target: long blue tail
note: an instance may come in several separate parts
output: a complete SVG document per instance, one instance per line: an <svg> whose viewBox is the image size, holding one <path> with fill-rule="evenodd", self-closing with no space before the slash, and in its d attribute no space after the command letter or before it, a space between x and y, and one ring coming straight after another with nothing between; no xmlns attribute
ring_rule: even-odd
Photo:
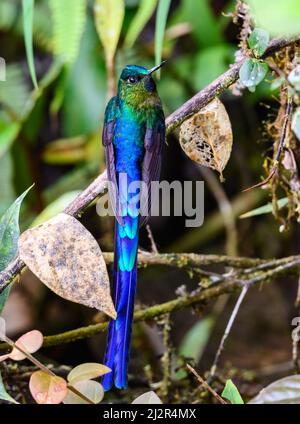
<svg viewBox="0 0 300 424"><path fill-rule="evenodd" d="M113 370L102 378L102 384L106 392L114 385L120 389L127 388L127 373L131 335L133 315L137 276L136 260L138 245L138 237L139 217L128 216L123 217L124 223L124 227L117 223L115 233L115 256L113 290L113 298L117 313L117 319L110 322L108 330L108 336L107 347L105 357L105 365Z"/></svg>

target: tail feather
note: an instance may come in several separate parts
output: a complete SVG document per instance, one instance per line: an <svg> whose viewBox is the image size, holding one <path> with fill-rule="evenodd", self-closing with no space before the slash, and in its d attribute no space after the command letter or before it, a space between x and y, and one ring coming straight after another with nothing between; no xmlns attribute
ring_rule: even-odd
<svg viewBox="0 0 300 424"><path fill-rule="evenodd" d="M120 299L121 306L118 312L119 314L119 318L116 323L117 330L116 335L115 359L114 363L115 375L115 385L119 388L127 388L127 371L129 358L130 342L131 338L134 302L136 287L136 265L131 272L122 272L122 277L124 285L126 289L122 291L122 296Z"/></svg>
<svg viewBox="0 0 300 424"><path fill-rule="evenodd" d="M138 220L138 217L126 217L127 224L127 228L122 227L117 223L116 228L114 279L113 298L117 313L117 319L109 323L107 346L105 357L105 363L112 371L103 377L102 382L105 391L108 391L114 383L117 388L122 389L127 387L127 372L129 356L132 324L137 276L136 261L138 241L138 225L131 220ZM131 228L137 228L134 235Z"/></svg>

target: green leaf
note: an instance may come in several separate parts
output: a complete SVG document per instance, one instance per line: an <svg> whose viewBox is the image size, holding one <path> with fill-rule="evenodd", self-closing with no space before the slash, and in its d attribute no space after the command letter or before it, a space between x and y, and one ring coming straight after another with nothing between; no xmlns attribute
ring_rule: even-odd
<svg viewBox="0 0 300 424"><path fill-rule="evenodd" d="M5 388L1 374L0 375L0 399L6 401L16 404L18 404L18 402L13 399L7 392Z"/></svg>
<svg viewBox="0 0 300 424"><path fill-rule="evenodd" d="M5 154L17 136L21 127L19 123L15 122L8 122L0 120L0 158Z"/></svg>
<svg viewBox="0 0 300 424"><path fill-rule="evenodd" d="M259 28L255 28L250 35L248 39L248 44L250 48L253 52L256 57L261 57L267 49L269 41L269 36L268 32L264 30Z"/></svg>
<svg viewBox="0 0 300 424"><path fill-rule="evenodd" d="M23 18L24 37L27 59L28 64L31 78L35 89L38 89L38 87L36 75L34 62L32 33L33 29L33 22L34 4L34 0L22 0Z"/></svg>
<svg viewBox="0 0 300 424"><path fill-rule="evenodd" d="M227 380L226 383L225 387L221 395L223 397L228 400L233 404L244 404L244 402L237 388L232 381L233 380Z"/></svg>
<svg viewBox="0 0 300 424"><path fill-rule="evenodd" d="M300 31L299 25L300 19L300 2L297 0L276 0L276 2L263 0L247 0L250 6L251 13L254 18L256 25L263 28L273 36L297 35Z"/></svg>
<svg viewBox="0 0 300 424"><path fill-rule="evenodd" d="M215 323L215 319L211 316L209 316L194 324L192 327L187 333L183 339L179 348L179 356L186 358L193 359L196 364L201 358L204 351L206 347ZM182 369L177 372L176 377L179 379L184 378L187 374L185 370Z"/></svg>
<svg viewBox="0 0 300 424"><path fill-rule="evenodd" d="M125 44L126 48L131 48L146 24L152 15L156 7L158 0L140 0L139 7L133 19L127 32L125 40Z"/></svg>
<svg viewBox="0 0 300 424"><path fill-rule="evenodd" d="M276 381L272 383L261 391L257 396L248 403L251 404L300 404L300 375L293 375L281 379Z"/></svg>
<svg viewBox="0 0 300 424"><path fill-rule="evenodd" d="M213 317L209 316L198 322L188 331L183 340L179 348L179 354L187 358L193 358L195 362L198 362L200 359L206 346L214 326L215 320Z"/></svg>
<svg viewBox="0 0 300 424"><path fill-rule="evenodd" d="M95 0L94 12L96 28L100 39L104 49L107 63L111 63L115 54L120 35L124 17L125 7L124 0Z"/></svg>
<svg viewBox="0 0 300 424"><path fill-rule="evenodd" d="M239 78L243 85L249 89L254 89L259 83L263 81L268 71L268 65L264 62L259 61L251 58L247 58L243 64L239 72Z"/></svg>
<svg viewBox="0 0 300 424"><path fill-rule="evenodd" d="M171 2L170 0L159 0L156 16L155 37L155 64L157 65L161 63L162 57L162 53L164 37L167 19ZM157 71L158 79L160 75L160 71Z"/></svg>
<svg viewBox="0 0 300 424"><path fill-rule="evenodd" d="M54 53L58 56L62 58L64 62L70 63L74 62L78 54L80 45L81 37L85 26L86 16L86 0L50 0L50 6L53 18L53 37Z"/></svg>
<svg viewBox="0 0 300 424"><path fill-rule="evenodd" d="M17 247L18 239L20 234L19 223L19 215L21 203L28 192L32 187L29 187L22 195L18 197L15 201L1 218L0 221L0 272L13 260L17 253Z"/></svg>
<svg viewBox="0 0 300 424"><path fill-rule="evenodd" d="M262 206L250 211L243 214L239 216L240 219L251 218L249 217L258 216L264 214L272 213L273 209L273 207L272 203L267 203L266 205ZM288 204L288 199L286 196L285 198L279 199L277 203L277 206L279 210Z"/></svg>
<svg viewBox="0 0 300 424"><path fill-rule="evenodd" d="M3 215L0 220L0 272L5 269L8 264L13 260L17 253L18 247L18 241L20 233L19 224L19 217L20 207L23 200L26 195L31 188L30 186L22 195L18 197L8 210ZM11 288L11 283L0 294L0 314L3 309Z"/></svg>
<svg viewBox="0 0 300 424"><path fill-rule="evenodd" d="M293 115L291 127L298 140L300 141L300 107L298 107L295 111Z"/></svg>

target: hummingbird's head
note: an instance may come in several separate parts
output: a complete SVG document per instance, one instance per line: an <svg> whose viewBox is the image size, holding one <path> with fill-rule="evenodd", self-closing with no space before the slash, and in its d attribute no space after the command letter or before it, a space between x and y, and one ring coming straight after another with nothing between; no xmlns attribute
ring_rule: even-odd
<svg viewBox="0 0 300 424"><path fill-rule="evenodd" d="M138 105L156 92L156 85L152 75L157 69L164 65L165 61L159 65L149 70L144 67L135 65L128 65L122 70L121 75L119 81L118 90L118 94L124 101L133 105L133 106Z"/></svg>

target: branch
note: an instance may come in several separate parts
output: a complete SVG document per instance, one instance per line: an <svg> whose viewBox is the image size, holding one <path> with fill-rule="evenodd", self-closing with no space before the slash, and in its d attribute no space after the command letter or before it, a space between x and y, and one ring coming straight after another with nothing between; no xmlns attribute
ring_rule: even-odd
<svg viewBox="0 0 300 424"><path fill-rule="evenodd" d="M182 122L205 106L215 98L221 94L239 79L239 70L247 58L245 55L241 60L233 65L223 74L205 88L199 92L174 112L166 119L167 133L172 132L177 127L182 124ZM268 48L263 56L265 59L281 49L300 40L300 36L296 37L275 39L271 41Z"/></svg>
<svg viewBox="0 0 300 424"><path fill-rule="evenodd" d="M239 70L246 59L246 56L236 63L228 70L205 88L199 92L169 116L166 120L167 135L175 129L186 119L206 105L216 97L221 94L235 82L237 81L239 74ZM106 174L106 170L100 175L64 210L65 213L77 217L107 188ZM25 265L18 256L5 270L0 273L0 293L4 290L7 285L15 279L25 267ZM275 39L270 42L269 46L264 55L264 58L273 54L277 51L295 42L300 40L300 37L293 37L289 38L283 38Z"/></svg>
<svg viewBox="0 0 300 424"><path fill-rule="evenodd" d="M300 256L294 256L270 261L254 260L261 263L251 268L241 271L246 278L242 280L231 274L223 275L218 282L205 289L201 288L193 292L164 303L134 312L134 321L137 322L152 320L159 317L177 310L181 310L194 305L212 300L224 294L240 291L244 287L261 283L289 273L292 271L298 272L300 265ZM93 336L106 331L108 324L107 322L82 327L62 333L50 336L45 336L43 346L46 347L67 343ZM7 349L8 345L3 342L0 346L0 351ZM165 255L153 255L156 256L167 256ZM207 255L210 258L214 255ZM142 256L146 259L146 254Z"/></svg>
<svg viewBox="0 0 300 424"><path fill-rule="evenodd" d="M260 270L286 264L296 260L300 259L300 256L296 255L272 260L266 259L252 258L210 254L210 255L190 253L169 253L157 254L145 252L139 252L138 257L138 266L143 267L150 265L161 265L186 269L197 268L204 266L215 265L222 265L228 267L243 269L250 268L250 272L252 273L257 270ZM113 252L103 252L103 256L107 265L113 264Z"/></svg>

